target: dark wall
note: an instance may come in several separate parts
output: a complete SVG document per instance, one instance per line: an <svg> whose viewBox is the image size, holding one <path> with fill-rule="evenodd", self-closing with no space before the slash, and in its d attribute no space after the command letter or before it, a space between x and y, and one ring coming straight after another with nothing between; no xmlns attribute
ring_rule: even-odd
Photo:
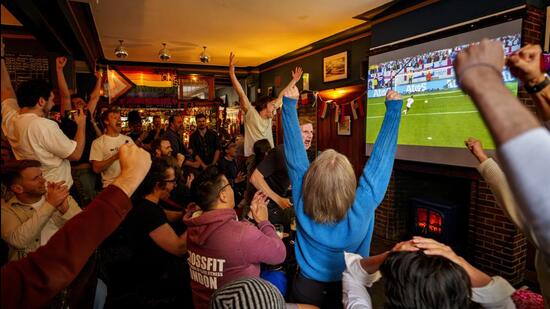
<svg viewBox="0 0 550 309"><path fill-rule="evenodd" d="M389 43L435 30L454 25L481 17L493 14L517 7L525 4L526 0L508 0L504 1L500 0L443 0L400 16L375 25L372 30L372 45L373 47Z"/></svg>
<svg viewBox="0 0 550 309"><path fill-rule="evenodd" d="M310 79L309 88L314 91L335 88L364 82L361 78L362 69L361 68L362 62L366 60L367 52L370 46L370 37L366 37L332 48L328 49L270 70L260 72L260 83L262 94L267 94L267 87L273 87L276 96L281 91L291 79L291 71L294 67L299 66L303 67L305 73L309 73ZM323 58L339 53L344 51L348 51L348 79L325 83L323 81ZM275 87L275 80L280 77L280 84ZM298 85L298 89L302 90L302 82L300 81Z"/></svg>

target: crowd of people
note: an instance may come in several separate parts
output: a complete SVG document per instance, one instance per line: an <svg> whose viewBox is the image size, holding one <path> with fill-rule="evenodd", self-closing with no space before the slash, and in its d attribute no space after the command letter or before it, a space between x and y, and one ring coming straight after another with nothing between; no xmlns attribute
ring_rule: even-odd
<svg viewBox="0 0 550 309"><path fill-rule="evenodd" d="M368 89L380 89L401 84L409 84L420 81L424 82L428 82L433 80L449 78L453 77L451 68L458 53L469 46L471 44L464 44L455 47L425 52L421 54L396 60L388 61L380 64L370 65L369 70ZM495 39L501 42L505 49L505 54L510 54L520 48L520 34L502 36Z"/></svg>
<svg viewBox="0 0 550 309"><path fill-rule="evenodd" d="M54 107L54 95L50 85L40 80L25 82L14 91L4 62L2 46L2 132L9 141L16 159L2 165L3 183L14 195L2 202L2 239L9 245L8 263L1 267L1 303L5 308L35 308L60 303L59 307L144 308L373 308L367 287L384 277L385 308L468 308L473 301L486 308L515 308L513 287L501 277L490 277L453 252L451 248L432 239L418 237L398 243L389 251L370 257L375 211L384 198L393 168L403 101L400 94L391 90L386 93L386 113L371 155L358 180L347 156L329 148L313 158L307 154L314 137L313 123L299 119L296 105L300 94L296 85L303 71L298 67L292 71L290 83L275 97L260 97L252 105L235 75L236 55L229 55L229 75L244 114L244 138L222 142L215 131L208 127L205 115L196 115L197 127L186 147L179 132L183 123L181 115L172 115L165 130L157 119L152 130L144 132L137 121L131 120L132 134L122 135L120 110L112 106L98 109L99 81L86 103L80 95L71 95L63 75L64 57L56 59L62 121L47 118ZM487 180L500 205L537 248L537 273L547 305L550 300L550 191L545 189L545 177L550 174L550 132L550 83L538 66L541 52L539 46L527 46L506 59L506 64L531 92L547 129L505 87L500 73L505 64L502 43L485 40L458 53L454 65L462 89L473 98L491 132L501 156L502 169L484 153L480 143L472 138L465 143L480 162L480 171ZM282 112L283 145L275 145L272 133L272 116ZM243 147L244 158L238 156L238 148Z"/></svg>

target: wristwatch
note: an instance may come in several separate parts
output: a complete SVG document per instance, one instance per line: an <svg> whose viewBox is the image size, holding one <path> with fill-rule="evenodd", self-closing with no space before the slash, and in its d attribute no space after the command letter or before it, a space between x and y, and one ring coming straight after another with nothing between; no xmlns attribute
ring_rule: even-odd
<svg viewBox="0 0 550 309"><path fill-rule="evenodd" d="M527 92L531 94L537 93L543 89L547 86L550 85L550 79L546 73L545 75L545 79L541 82L535 85L531 86L525 84L524 87Z"/></svg>

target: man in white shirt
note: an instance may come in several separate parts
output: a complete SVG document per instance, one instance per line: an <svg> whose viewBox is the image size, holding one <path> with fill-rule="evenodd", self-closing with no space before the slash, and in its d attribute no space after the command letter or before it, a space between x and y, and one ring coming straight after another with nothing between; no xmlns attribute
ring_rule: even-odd
<svg viewBox="0 0 550 309"><path fill-rule="evenodd" d="M74 118L78 128L74 141L69 139L61 130L56 122L46 118L49 112L54 105L52 88L43 80L33 80L23 83L18 87L17 96L13 90L3 56L4 49L2 44L1 75L2 129L12 148L16 159L36 160L40 162L46 180L52 182L64 181L69 188L73 185L70 162L79 160L83 152L85 141L85 124L86 116L81 110Z"/></svg>
<svg viewBox="0 0 550 309"><path fill-rule="evenodd" d="M231 52L229 62L229 73L232 84L239 97L240 107L245 115L244 124L245 129L244 148L244 154L246 158L253 154L253 145L258 140L267 139L273 148L274 146L272 127L272 118L276 113L276 109L280 108L282 104L282 95L286 89L295 85L300 79L303 71L301 67L296 67L292 74L292 79L288 85L281 91L279 96L275 99L268 96L260 97L255 103L253 107L235 74L235 55Z"/></svg>
<svg viewBox="0 0 550 309"><path fill-rule="evenodd" d="M403 112L406 116L408 112L412 106L414 102L413 96L411 95L412 96L407 99L406 108Z"/></svg>
<svg viewBox="0 0 550 309"><path fill-rule="evenodd" d="M40 162L33 160L18 160L4 164L2 173L4 183L10 188L15 196L6 202L2 201L1 212L1 232L2 238L9 246L8 260L12 261L20 259L46 243L68 220L81 211L77 204L69 194L68 187L61 182L57 183L49 183L46 187L46 181L42 175Z"/></svg>
<svg viewBox="0 0 550 309"><path fill-rule="evenodd" d="M103 188L104 188L111 184L115 178L119 176L121 171L119 160L119 150L121 146L127 143L130 144L134 144L131 138L120 133L121 129L121 120L120 111L113 109L111 109L104 112L101 116L101 120L105 128L105 133L97 139L93 141L90 153L90 159L94 173L101 173L102 177Z"/></svg>

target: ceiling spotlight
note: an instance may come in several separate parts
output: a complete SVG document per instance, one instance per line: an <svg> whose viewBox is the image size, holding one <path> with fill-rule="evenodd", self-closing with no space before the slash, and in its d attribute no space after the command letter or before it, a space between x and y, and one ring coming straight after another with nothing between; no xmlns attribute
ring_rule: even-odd
<svg viewBox="0 0 550 309"><path fill-rule="evenodd" d="M206 54L206 48L208 47L204 46L203 47L203 51L200 55L199 58L202 63L208 63L210 59L209 55Z"/></svg>
<svg viewBox="0 0 550 309"><path fill-rule="evenodd" d="M163 47L159 52L159 57L161 61L168 61L171 57L171 56L168 49L166 47L166 43L162 43Z"/></svg>
<svg viewBox="0 0 550 309"><path fill-rule="evenodd" d="M127 57L128 55L128 53L126 49L123 45L123 40L119 40L119 44L120 43L115 49L114 52L116 57L122 59Z"/></svg>

